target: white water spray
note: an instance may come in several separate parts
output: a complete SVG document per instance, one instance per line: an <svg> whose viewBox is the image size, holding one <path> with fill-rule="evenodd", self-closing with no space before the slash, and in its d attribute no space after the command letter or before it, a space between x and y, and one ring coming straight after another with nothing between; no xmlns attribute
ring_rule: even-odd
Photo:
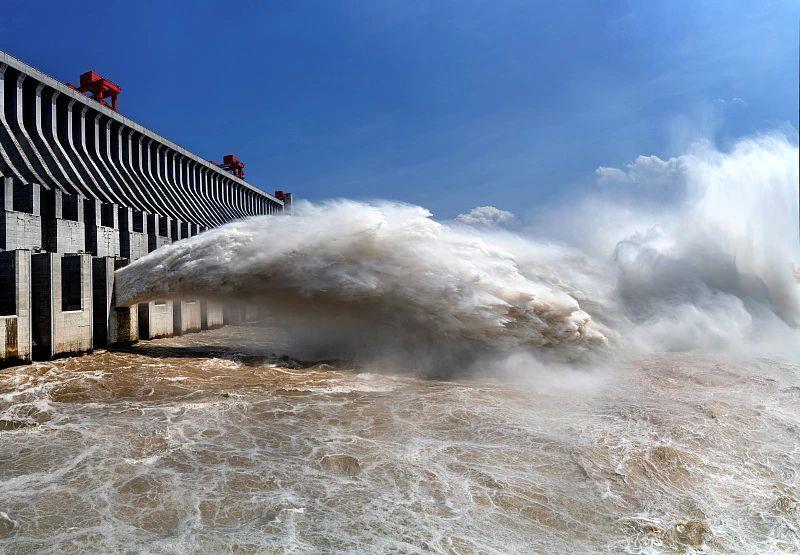
<svg viewBox="0 0 800 555"><path fill-rule="evenodd" d="M359 202L344 200L297 204L292 217L258 217L232 223L156 251L117 273L118 300L122 303L173 297L237 298L261 304L277 315L303 322L293 330L297 342L327 349L330 354L343 356L390 351L474 356L476 352L542 351L575 354L622 346L660 350L725 349L761 341L797 342L797 326L800 321L800 289L791 264L800 260L797 229L798 148L781 135L742 140L726 154L702 144L689 154L666 161L644 157L624 170L601 169L601 179L627 188L644 186L675 187L681 201L657 209L653 205L587 200L559 212L558 225L549 225L550 242L535 241L521 235L435 221L425 208L385 201Z"/></svg>

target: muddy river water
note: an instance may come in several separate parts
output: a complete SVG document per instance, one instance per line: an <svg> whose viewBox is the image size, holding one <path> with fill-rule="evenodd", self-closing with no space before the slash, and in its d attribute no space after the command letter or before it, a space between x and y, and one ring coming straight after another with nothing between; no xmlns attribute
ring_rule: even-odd
<svg viewBox="0 0 800 555"><path fill-rule="evenodd" d="M662 354L631 361L613 370L582 371L556 379L511 382L477 377L439 381L338 362L303 362L281 356L281 345L265 341L258 328L231 327L211 332L150 342L124 352L108 352L0 370L0 552L147 552L151 553L222 552L583 553L800 552L800 366L777 359L732 360L712 355Z"/></svg>

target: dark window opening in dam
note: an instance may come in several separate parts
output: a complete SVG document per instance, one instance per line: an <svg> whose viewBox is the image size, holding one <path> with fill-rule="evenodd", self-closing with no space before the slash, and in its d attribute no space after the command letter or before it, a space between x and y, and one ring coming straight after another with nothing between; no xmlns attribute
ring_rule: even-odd
<svg viewBox="0 0 800 555"><path fill-rule="evenodd" d="M100 222L101 226L113 228L114 226L114 205L102 203L100 209Z"/></svg>
<svg viewBox="0 0 800 555"><path fill-rule="evenodd" d="M16 314L16 289L15 268L13 252L9 253L0 253L0 283L4 285L0 289L0 316L11 316Z"/></svg>
<svg viewBox="0 0 800 555"><path fill-rule="evenodd" d="M162 237L167 237L167 223L166 219L162 217L158 219L158 235Z"/></svg>
<svg viewBox="0 0 800 555"><path fill-rule="evenodd" d="M33 214L33 187L16 181L14 182L13 197L13 210L15 211Z"/></svg>
<svg viewBox="0 0 800 555"><path fill-rule="evenodd" d="M62 304L62 311L76 311L82 309L81 294L82 269L80 256L71 256L67 255L62 258L61 265L61 282Z"/></svg>
<svg viewBox="0 0 800 555"><path fill-rule="evenodd" d="M134 232L142 233L144 230L144 212L134 210L132 213L132 226Z"/></svg>
<svg viewBox="0 0 800 555"><path fill-rule="evenodd" d="M62 217L64 220L79 221L79 197L76 195L64 195L62 198Z"/></svg>

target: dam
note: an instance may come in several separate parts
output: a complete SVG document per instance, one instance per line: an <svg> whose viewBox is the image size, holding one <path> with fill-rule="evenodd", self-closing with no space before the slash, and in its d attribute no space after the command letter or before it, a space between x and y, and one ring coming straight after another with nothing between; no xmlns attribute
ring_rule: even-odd
<svg viewBox="0 0 800 555"><path fill-rule="evenodd" d="M149 339L209 329L256 318L256 310L244 305L225 306L207 299L161 299L126 307L115 306L114 271L159 248L237 219L289 212L292 194L278 191L271 195L244 180L244 164L234 155L226 155L221 163L209 162L118 113L121 87L91 70L81 75L79 85L64 84L0 50L0 366L41 360Z"/></svg>

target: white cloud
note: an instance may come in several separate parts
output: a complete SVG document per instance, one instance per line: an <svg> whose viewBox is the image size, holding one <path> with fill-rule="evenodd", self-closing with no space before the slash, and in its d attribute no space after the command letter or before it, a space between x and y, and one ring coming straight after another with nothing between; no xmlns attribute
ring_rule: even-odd
<svg viewBox="0 0 800 555"><path fill-rule="evenodd" d="M492 206L482 206L471 209L468 213L460 214L456 218L459 222L471 225L476 225L492 227L513 222L515 218L514 214L508 211L502 210Z"/></svg>
<svg viewBox="0 0 800 555"><path fill-rule="evenodd" d="M649 188L656 187L660 188L681 185L685 179L685 161L684 157L663 160L657 156L647 156L639 155L635 161L625 165L623 169L608 167L600 167L595 170L600 185L624 185Z"/></svg>
<svg viewBox="0 0 800 555"><path fill-rule="evenodd" d="M747 107L747 103L741 98L737 97L733 97L727 99L723 98L719 98L715 99L715 103L725 106L725 105Z"/></svg>

